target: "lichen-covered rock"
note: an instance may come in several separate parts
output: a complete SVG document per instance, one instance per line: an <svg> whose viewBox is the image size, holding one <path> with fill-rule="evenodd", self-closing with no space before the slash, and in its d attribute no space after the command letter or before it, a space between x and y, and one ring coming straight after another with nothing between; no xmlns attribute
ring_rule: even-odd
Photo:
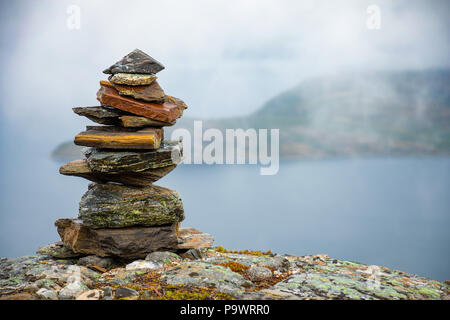
<svg viewBox="0 0 450 320"><path fill-rule="evenodd" d="M103 73L108 74L126 73L139 74L154 74L164 69L164 66L159 62L150 56L139 49L135 49L113 65L103 71Z"/></svg>
<svg viewBox="0 0 450 320"><path fill-rule="evenodd" d="M179 236L179 249L193 249L210 248L214 242L214 238L209 234L200 231L194 228L183 228L179 230L178 238Z"/></svg>
<svg viewBox="0 0 450 320"><path fill-rule="evenodd" d="M131 263L126 265L126 270L153 270L162 268L163 264L158 262L149 261L143 260L136 260Z"/></svg>
<svg viewBox="0 0 450 320"><path fill-rule="evenodd" d="M170 264L176 262L180 262L182 258L178 255L172 252L166 251L156 251L158 252L153 252L147 255L145 259L147 261L153 262L162 265Z"/></svg>
<svg viewBox="0 0 450 320"><path fill-rule="evenodd" d="M115 84L137 86L149 85L150 84L158 78L156 75L152 74L139 74L121 73L117 73L113 75L111 75L108 79L109 81Z"/></svg>
<svg viewBox="0 0 450 320"><path fill-rule="evenodd" d="M272 276L272 272L269 268L263 267L253 266L248 269L246 273L247 273L249 279L254 282L262 281L270 279Z"/></svg>
<svg viewBox="0 0 450 320"><path fill-rule="evenodd" d="M179 195L176 191L154 185L143 188L139 188L110 184L95 184L90 186L88 191L82 196L79 206L79 218L85 226L96 229L101 228L121 228L135 226L159 226L181 222L184 218L183 204Z"/></svg>
<svg viewBox="0 0 450 320"><path fill-rule="evenodd" d="M244 292L245 288L252 287L252 283L245 279L239 274L230 270L230 269L222 266L210 264L200 261L188 261L165 273L162 277L163 280L172 285L187 285L208 287L217 289L219 291L224 292L235 297L239 297Z"/></svg>
<svg viewBox="0 0 450 320"><path fill-rule="evenodd" d="M90 256L83 257L79 259L77 264L80 265L88 267L95 267L103 269L109 269L114 264L114 260L112 258L108 257L99 257L95 255L88 255Z"/></svg>
<svg viewBox="0 0 450 320"><path fill-rule="evenodd" d="M70 247L73 251L88 254L104 257L109 256L115 256L128 259L135 259L144 258L148 253L159 250L176 250L178 245L177 232L178 224L155 227L133 227L106 229L95 229L85 226L82 221L74 219L59 219L55 222L59 235L66 246Z"/></svg>
<svg viewBox="0 0 450 320"><path fill-rule="evenodd" d="M40 288L36 293L36 295L45 300L57 300L58 298L58 293L54 290L44 288Z"/></svg>
<svg viewBox="0 0 450 320"><path fill-rule="evenodd" d="M76 258L84 255L82 254L73 252L70 248L68 248L60 241L58 241L58 242L44 246L40 247L36 252L37 253L46 256L50 256L56 258L64 259L71 258Z"/></svg>
<svg viewBox="0 0 450 320"><path fill-rule="evenodd" d="M164 141L161 147L155 150L147 151L111 151L93 148L86 149L84 153L86 157L90 169L94 172L113 174L136 172L141 172L149 169L170 166L179 163L182 159L182 144L178 141Z"/></svg>

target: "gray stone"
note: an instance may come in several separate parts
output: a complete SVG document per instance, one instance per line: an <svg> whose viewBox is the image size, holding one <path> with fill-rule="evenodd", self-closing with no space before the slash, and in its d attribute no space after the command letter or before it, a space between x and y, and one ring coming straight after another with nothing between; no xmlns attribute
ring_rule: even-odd
<svg viewBox="0 0 450 320"><path fill-rule="evenodd" d="M103 299L106 300L112 300L114 296L113 289L111 287L107 286L105 288L104 286L103 293Z"/></svg>
<svg viewBox="0 0 450 320"><path fill-rule="evenodd" d="M120 299L123 298L138 297L139 295L139 293L135 290L125 287L120 287L116 289L116 298Z"/></svg>
<svg viewBox="0 0 450 320"><path fill-rule="evenodd" d="M245 288L250 288L254 285L249 281L243 278L243 276L230 270L229 268L199 261L188 261L164 273L162 277L168 284L177 285L182 285L180 284L213 288L217 290L228 294L234 297L238 297L243 293Z"/></svg>
<svg viewBox="0 0 450 320"><path fill-rule="evenodd" d="M249 279L254 282L262 281L270 279L272 276L272 271L265 267L252 266L254 267L250 267L247 271L247 274Z"/></svg>
<svg viewBox="0 0 450 320"><path fill-rule="evenodd" d="M41 247L36 251L36 253L47 256L53 257L59 259L77 258L78 257L83 256L82 254L73 252L70 248L67 247L60 241L58 242Z"/></svg>
<svg viewBox="0 0 450 320"><path fill-rule="evenodd" d="M147 261L149 261L157 263L162 265L169 264L175 262L179 262L181 261L181 257L176 254L172 252L164 251L156 251L158 252L153 252L147 255L145 259Z"/></svg>
<svg viewBox="0 0 450 320"><path fill-rule="evenodd" d="M164 66L159 62L142 51L138 49L136 49L130 53L117 62L102 72L108 74L124 73L141 74L155 74L164 69Z"/></svg>
<svg viewBox="0 0 450 320"><path fill-rule="evenodd" d="M114 261L112 258L106 257L99 257L95 255L89 255L78 260L78 265L82 265L88 267L99 267L104 269L108 269L109 268L113 265Z"/></svg>
<svg viewBox="0 0 450 320"><path fill-rule="evenodd" d="M56 291L54 290L44 288L40 288L36 293L40 298L48 300L56 300L58 299L58 295Z"/></svg>

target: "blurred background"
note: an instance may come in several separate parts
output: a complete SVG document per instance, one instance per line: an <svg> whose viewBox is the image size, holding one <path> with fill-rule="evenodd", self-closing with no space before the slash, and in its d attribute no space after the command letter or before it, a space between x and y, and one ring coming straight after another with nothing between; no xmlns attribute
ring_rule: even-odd
<svg viewBox="0 0 450 320"><path fill-rule="evenodd" d="M91 122L72 113L72 107L97 105L98 81L107 78L102 71L137 47L166 65L157 80L166 93L183 99L190 107L174 128L190 127L192 120L203 119L206 127L231 128L279 128L281 161L278 175L260 177L258 165L182 165L157 183L180 192L185 207L186 219L182 225L194 227L215 236L215 244L231 249L269 250L298 255L325 253L332 257L398 269L440 280L450 279L449 233L450 221L450 3L446 1L363 1L234 1L61 1L1 1L0 16L0 151L0 256L32 255L40 246L59 240L54 223L57 218L77 216L78 202L89 184L83 179L58 175L58 167L66 161L79 156L70 141ZM74 6L79 9L79 26L73 26Z"/></svg>

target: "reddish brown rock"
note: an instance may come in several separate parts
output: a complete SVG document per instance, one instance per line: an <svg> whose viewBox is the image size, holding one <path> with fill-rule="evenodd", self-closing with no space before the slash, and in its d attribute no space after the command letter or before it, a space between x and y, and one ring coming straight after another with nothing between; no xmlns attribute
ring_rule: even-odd
<svg viewBox="0 0 450 320"><path fill-rule="evenodd" d="M173 124L169 124L162 122L150 119L144 117L134 116L122 116L119 118L121 122L121 126L133 128L146 127L157 127L170 126Z"/></svg>
<svg viewBox="0 0 450 320"><path fill-rule="evenodd" d="M160 179L173 170L176 166L176 164L158 168L150 169L139 172L133 172L117 174L111 174L95 172L92 171L89 166L86 159L78 160L72 161L60 167L60 173L64 175L81 177L98 183L114 182L129 186L144 187L152 185L152 183Z"/></svg>
<svg viewBox="0 0 450 320"><path fill-rule="evenodd" d="M143 258L149 253L160 250L175 251L178 246L177 234L178 224L154 227L134 227L110 229L92 229L84 225L80 220L64 218L59 219L55 222L58 232L65 245L75 252L80 253L97 255L101 257L112 256L116 256L128 259L136 259Z"/></svg>
<svg viewBox="0 0 450 320"><path fill-rule="evenodd" d="M140 116L143 116L150 119L172 124L181 116L179 108L176 104L165 102L161 104L139 101L129 97L121 96L111 83L107 81L100 81L101 87L97 93L97 98L102 105L109 106Z"/></svg>
<svg viewBox="0 0 450 320"><path fill-rule="evenodd" d="M123 96L130 96L136 99L152 102L159 103L163 103L165 95L163 90L159 85L157 81L153 81L150 85L140 86L135 86L116 84L112 84L119 94Z"/></svg>
<svg viewBox="0 0 450 320"><path fill-rule="evenodd" d="M208 248L212 247L213 241L214 243L214 238L209 234L201 232L194 228L181 228L178 233L179 243L178 247L181 249L191 249Z"/></svg>
<svg viewBox="0 0 450 320"><path fill-rule="evenodd" d="M163 133L162 129L154 128L147 128L139 130L132 130L119 127L109 126L88 126L87 130L76 135L74 142L77 145L101 148L124 149L158 149L163 138Z"/></svg>

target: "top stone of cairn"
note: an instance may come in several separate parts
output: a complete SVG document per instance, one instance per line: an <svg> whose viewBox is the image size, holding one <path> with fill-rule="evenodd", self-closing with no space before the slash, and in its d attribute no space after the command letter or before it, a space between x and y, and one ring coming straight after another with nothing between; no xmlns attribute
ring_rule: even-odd
<svg viewBox="0 0 450 320"><path fill-rule="evenodd" d="M155 74L164 69L165 68L162 64L145 53L138 49L136 49L130 53L117 62L102 72L108 74L124 73L141 74Z"/></svg>

